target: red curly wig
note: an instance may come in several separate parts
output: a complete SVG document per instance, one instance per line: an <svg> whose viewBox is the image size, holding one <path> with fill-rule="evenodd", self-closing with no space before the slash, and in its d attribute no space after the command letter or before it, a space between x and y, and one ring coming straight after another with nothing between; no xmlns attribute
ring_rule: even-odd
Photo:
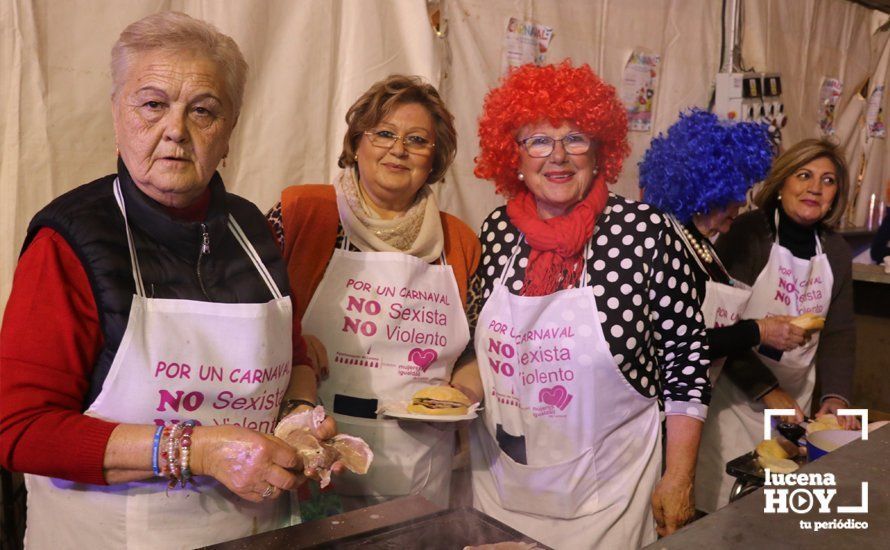
<svg viewBox="0 0 890 550"><path fill-rule="evenodd" d="M597 144L597 162L599 173L604 174L607 182L616 182L624 160L630 149L627 140L627 121L625 108L617 96L614 87L604 82L585 64L573 68L569 59L557 65L536 66L531 64L521 66L513 70L505 77L500 86L489 91L485 98L479 123L480 155L476 157L474 174L479 178L494 181L497 192L509 198L525 187L518 177L519 157L520 151L516 139L516 132L524 126L544 120L555 126L570 122L592 137Z"/></svg>

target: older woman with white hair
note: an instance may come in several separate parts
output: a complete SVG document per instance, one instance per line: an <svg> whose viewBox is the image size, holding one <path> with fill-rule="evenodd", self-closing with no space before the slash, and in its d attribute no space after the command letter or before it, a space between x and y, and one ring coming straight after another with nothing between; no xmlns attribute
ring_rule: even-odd
<svg viewBox="0 0 890 550"><path fill-rule="evenodd" d="M282 526L287 519L286 500L274 498L302 482L301 462L295 450L270 435L281 403L288 400L304 404L316 401L314 376L292 310L286 270L264 216L253 204L227 192L216 167L229 153L229 140L239 115L247 66L235 42L208 24L179 13L166 12L147 17L126 27L112 51L112 108L118 153L117 172L72 190L51 202L31 220L2 327L0 454L3 467L27 473L28 505L26 544L33 548L86 547L148 548L202 546ZM317 435L330 436L335 429L330 421Z"/></svg>

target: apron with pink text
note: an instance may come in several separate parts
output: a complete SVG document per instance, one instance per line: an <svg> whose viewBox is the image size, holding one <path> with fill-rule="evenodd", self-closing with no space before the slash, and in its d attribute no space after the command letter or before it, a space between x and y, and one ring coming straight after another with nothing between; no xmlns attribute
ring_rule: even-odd
<svg viewBox="0 0 890 550"><path fill-rule="evenodd" d="M290 299L282 295L234 218L229 216L229 229L244 249L268 287L273 299L266 303L223 304L197 301L147 298L129 225L127 232L136 289L125 332L101 391L84 414L110 421L135 424L156 424L176 420L196 419L203 426L234 424L271 434L279 405L291 375L292 308ZM27 474L28 506L26 545L30 548L126 548L131 549L192 548L242 537L287 525L287 502L283 499L255 504L240 498L210 477L195 477L196 487L167 490L167 480L158 478L109 486L91 485ZM126 211L117 179L114 192L126 223Z"/></svg>
<svg viewBox="0 0 890 550"><path fill-rule="evenodd" d="M733 325L739 320L747 305L752 292L751 288L740 281L730 278L731 284L723 284L709 279L706 283L705 295L701 308L704 319L705 326L710 329ZM685 234L681 225L673 216L669 216L677 234L686 245L689 255L695 259L699 266L702 273L707 277L708 271ZM712 358L709 370L709 376L712 386L717 383L726 357ZM708 241L699 245L708 248L714 260L727 275L728 273Z"/></svg>
<svg viewBox="0 0 890 550"><path fill-rule="evenodd" d="M360 476L346 472L334 480L335 491L341 495L380 499L409 494L420 494L443 507L448 505L454 438L454 431L437 429L425 423L378 418L374 410L385 401L410 400L414 392L432 383L432 379L449 381L453 365L469 341L468 325L453 271L442 256L442 265L428 264L419 258L398 252L354 252L348 250L348 239L344 238L342 249L336 249L302 320L304 333L317 336L326 347L330 365L330 376L320 384L319 394L326 408L334 414L340 432L364 438L374 452L374 461L368 473Z"/></svg>
<svg viewBox="0 0 890 550"><path fill-rule="evenodd" d="M752 402L730 380L723 380L714 387L708 420L704 426L696 476L696 504L699 509L710 512L727 504L734 479L725 472L726 462L753 450L763 436L764 405L760 402ZM748 320L780 315L796 316L809 312L825 316L830 305L833 275L819 238L814 234L816 241L816 254L809 260L794 257L790 251L779 244L777 236L772 246L767 264L756 279L751 297L743 315ZM782 352L762 347L756 350L758 356L770 369L777 378L780 387L794 398L803 411L809 412L815 383L815 358L819 337L819 332L813 334L809 342L793 350ZM776 236L778 233L778 215L776 215Z"/></svg>
<svg viewBox="0 0 890 550"><path fill-rule="evenodd" d="M553 548L635 548L656 540L650 499L661 470L661 420L656 399L644 397L629 385L610 353L598 315L594 292L589 286L559 291L549 296L529 297L510 294L504 283L518 252L518 245L481 312L475 335L475 347L485 391L483 418L471 427L471 451L474 507ZM586 265L580 281L587 281Z"/></svg>

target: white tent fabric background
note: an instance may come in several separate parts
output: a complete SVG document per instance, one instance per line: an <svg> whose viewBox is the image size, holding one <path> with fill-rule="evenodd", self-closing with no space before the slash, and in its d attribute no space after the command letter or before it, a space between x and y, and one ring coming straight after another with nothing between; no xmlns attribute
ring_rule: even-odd
<svg viewBox="0 0 890 550"><path fill-rule="evenodd" d="M719 68L721 3L713 0L683 0L659 2L636 0L545 2L498 0L461 0L446 3L444 16L449 20L448 45L452 52L452 65L441 86L455 113L459 137L459 151L454 167L440 193L443 207L457 213L473 227L477 227L488 213L504 201L494 194L492 183L479 181L473 175L473 158L479 153L476 124L485 92L498 81L503 51L503 38L507 20L512 16L554 27L554 34L547 57L547 62L558 62L569 56L575 63L587 63L606 81L619 88L625 64L634 49L641 48L660 54L662 59L654 107L653 129L664 129L675 119L679 110L688 106L707 106L711 82ZM637 163L648 146L652 133L631 132L628 138L633 149L614 191L632 198L639 198Z"/></svg>
<svg viewBox="0 0 890 550"><path fill-rule="evenodd" d="M844 82L843 92L835 111L836 141L844 146L851 180L850 199L859 191L849 219L852 226L865 226L868 216L869 199L873 193L880 202L885 186L890 185L890 146L887 138L868 138L865 126L867 105L860 91L868 80L867 98L878 85L884 85L883 106L886 114L890 105L890 33L886 25L879 33L879 27L889 19L880 12L866 13L856 4L813 1L786 2L781 0L761 0L745 3L743 53L746 64L782 73L784 88L783 95L790 122L783 135L786 144L792 144L804 138L818 136L819 88L824 77L837 78ZM862 162L863 151L868 159L861 184L856 184Z"/></svg>
<svg viewBox="0 0 890 550"><path fill-rule="evenodd" d="M436 186L441 205L475 228L492 208L502 203L489 184L473 177L473 158L477 153L476 122L485 92L499 80L506 20L512 16L554 27L554 34L547 60L554 63L566 57L586 63L617 88L628 56L637 47L662 55L652 131L665 130L683 107L706 106L719 65L721 0L439 0L446 31L441 38L430 27L426 0L2 0L0 6L0 305L5 308L19 251L29 219L52 198L114 170L114 140L110 111L109 51L121 30L129 23L152 12L174 9L208 21L236 39L251 66L245 100L226 168L220 169L229 189L256 202L264 210L274 205L285 184L331 181L340 150L346 108L372 83L394 72L420 74L438 86L455 116L460 141L457 159L445 182ZM816 134L818 88L822 76L836 76L848 83L839 110L850 101L856 80L878 63L870 49L874 12L843 0L746 0L743 37L747 64L757 70L782 71L786 105L790 115L786 142ZM637 165L653 133L631 133L632 154L614 191L637 199ZM885 113L889 112L890 90L884 94ZM884 140L871 149L887 149Z"/></svg>

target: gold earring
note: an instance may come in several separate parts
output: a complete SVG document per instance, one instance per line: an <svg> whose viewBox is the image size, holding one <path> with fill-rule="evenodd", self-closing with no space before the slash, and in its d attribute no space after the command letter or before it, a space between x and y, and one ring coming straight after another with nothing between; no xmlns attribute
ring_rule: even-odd
<svg viewBox="0 0 890 550"><path fill-rule="evenodd" d="M357 154L354 154L353 159L356 163L358 161L358 157Z"/></svg>

